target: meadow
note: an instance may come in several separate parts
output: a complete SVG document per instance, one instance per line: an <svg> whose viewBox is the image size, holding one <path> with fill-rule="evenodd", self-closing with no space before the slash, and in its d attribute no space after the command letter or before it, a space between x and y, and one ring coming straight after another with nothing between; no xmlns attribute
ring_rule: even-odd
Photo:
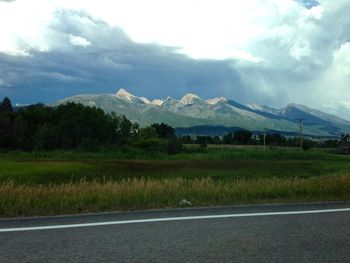
<svg viewBox="0 0 350 263"><path fill-rule="evenodd" d="M88 212L179 207L179 201L184 198L192 202L194 206L204 206L261 203L350 200L350 157L336 154L332 150L316 149L306 151L290 148L269 148L264 151L262 147L212 147L204 148L188 146L182 154L172 155L124 148L118 149L107 149L97 152L58 151L28 152L8 152L0 153L0 216L5 217L19 216L48 215Z"/></svg>

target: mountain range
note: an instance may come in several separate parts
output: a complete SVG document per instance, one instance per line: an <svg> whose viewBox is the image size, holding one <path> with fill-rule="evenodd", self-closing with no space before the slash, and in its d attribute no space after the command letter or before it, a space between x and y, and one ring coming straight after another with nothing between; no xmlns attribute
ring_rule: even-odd
<svg viewBox="0 0 350 263"><path fill-rule="evenodd" d="M220 97L205 100L194 94L189 93L185 95L179 100L174 99L170 97L163 99L150 100L144 97L135 96L124 89L120 89L116 94L84 94L71 97L58 101L51 106L71 102L80 103L87 106L94 106L100 108L109 113L113 112L124 115L131 120L137 122L142 126L163 122L177 128L187 128L196 126L215 127L233 127L259 131L266 129L284 133L295 133L299 132L299 119L303 119L303 133L315 136L336 137L343 133L348 133L350 130L350 121L338 117L303 105L292 103L281 109L277 109L263 105L253 104L244 105L231 99Z"/></svg>

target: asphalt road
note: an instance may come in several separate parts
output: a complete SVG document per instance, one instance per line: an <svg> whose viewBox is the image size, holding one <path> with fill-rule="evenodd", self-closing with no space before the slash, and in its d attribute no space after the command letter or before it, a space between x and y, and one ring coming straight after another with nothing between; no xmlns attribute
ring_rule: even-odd
<svg viewBox="0 0 350 263"><path fill-rule="evenodd" d="M69 216L14 219L0 219L0 263L23 262L163 262L327 262L350 262L350 210L323 211L350 208L350 202L297 205L274 205L184 209ZM39 229L43 226L56 227L65 227L54 229ZM102 222L102 226L93 224ZM152 223L153 219L161 220ZM40 227L32 229L27 227ZM308 211L305 215L302 211Z"/></svg>

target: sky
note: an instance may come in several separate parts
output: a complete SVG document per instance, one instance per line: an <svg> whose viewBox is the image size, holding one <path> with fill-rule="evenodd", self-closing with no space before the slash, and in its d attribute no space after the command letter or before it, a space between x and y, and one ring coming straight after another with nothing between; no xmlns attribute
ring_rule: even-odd
<svg viewBox="0 0 350 263"><path fill-rule="evenodd" d="M170 97L179 99L186 93L195 93L204 98L224 96L245 104L250 103L263 104L278 108L292 102L304 104L350 120L350 0L247 0L243 1L221 0L112 0L0 0L0 97L9 96L13 103L24 104L40 102L50 103L69 96L87 93L114 93L121 87L136 95L152 99Z"/></svg>

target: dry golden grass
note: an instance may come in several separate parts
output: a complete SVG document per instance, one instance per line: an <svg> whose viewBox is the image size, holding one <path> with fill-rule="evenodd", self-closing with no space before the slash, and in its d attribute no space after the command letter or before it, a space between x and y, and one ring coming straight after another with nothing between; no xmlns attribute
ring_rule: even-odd
<svg viewBox="0 0 350 263"><path fill-rule="evenodd" d="M340 200L350 200L350 174L345 174L317 177L312 177L304 179L296 178L285 178L235 179L228 181L216 181L210 178L203 178L188 180L181 178L158 180L160 179L130 179L119 181L91 182L81 181L77 183L69 183L54 185L17 185L13 180L0 185L0 216L6 217L17 216L44 215L65 214L87 212L146 209L172 207L177 207L181 199L185 198L190 201L196 206L243 204L250 203L294 202Z"/></svg>

